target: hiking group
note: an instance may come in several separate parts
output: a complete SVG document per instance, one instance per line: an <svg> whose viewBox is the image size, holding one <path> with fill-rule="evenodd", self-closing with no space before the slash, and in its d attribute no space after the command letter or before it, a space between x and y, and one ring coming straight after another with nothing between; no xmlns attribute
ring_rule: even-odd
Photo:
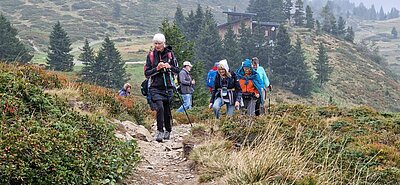
<svg viewBox="0 0 400 185"><path fill-rule="evenodd" d="M164 34L156 33L153 38L154 49L147 56L146 62L144 66L144 74L146 78L141 85L141 89L142 93L146 98L151 110L156 111L157 130L156 137L156 141L160 142L170 139L170 134L172 130L171 122L172 118L171 109L171 105L174 92L177 93L181 101L181 105L176 112L185 112L188 117L187 110L192 109L192 96L196 84L190 73L193 65L188 61L183 62L183 67L180 69L177 61L171 47L165 45L166 41ZM210 102L209 106L213 111L216 118L220 118L220 110L223 105L226 105L226 115L230 116L233 115L235 108L239 110L243 110L242 113L250 116L264 114L264 104L267 93L267 89L271 90L271 86L265 71L259 64L259 58L255 57L251 59L245 59L242 63L241 67L235 72L229 69L228 61L224 59L214 64L213 68L208 72L206 84L211 94ZM119 91L120 96L128 96L131 88L131 84L125 84L123 89ZM176 74L178 85L175 85L174 81Z"/></svg>

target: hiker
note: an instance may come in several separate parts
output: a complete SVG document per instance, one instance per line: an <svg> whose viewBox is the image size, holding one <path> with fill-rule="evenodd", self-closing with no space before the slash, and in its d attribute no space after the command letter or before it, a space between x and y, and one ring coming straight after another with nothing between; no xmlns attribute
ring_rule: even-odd
<svg viewBox="0 0 400 185"><path fill-rule="evenodd" d="M220 108L225 104L227 108L226 114L229 116L233 115L235 107L239 108L241 97L241 89L236 77L235 73L230 71L228 65L227 60L221 60L218 65L218 72L216 76L214 86L212 89L212 95L210 101L209 108L212 108L217 120L220 116Z"/></svg>
<svg viewBox="0 0 400 185"><path fill-rule="evenodd" d="M123 87L119 92L119 96L120 96L126 97L131 94L130 93L132 87L129 83L125 83Z"/></svg>
<svg viewBox="0 0 400 185"><path fill-rule="evenodd" d="M179 80L180 87L183 101L183 105L179 106L181 107L177 109L177 112L184 112L186 108L186 110L187 110L191 109L192 101L192 95L194 91L193 85L194 86L195 84L195 80L191 78L190 72L192 68L192 66L190 62L189 61L185 61L183 64L183 67L178 76Z"/></svg>
<svg viewBox="0 0 400 185"><path fill-rule="evenodd" d="M262 81L259 75L252 67L252 63L249 59L245 59L242 66L237 70L237 78L238 78L242 93L242 98L246 112L246 115L250 115L251 116L255 115L256 103L258 99L263 103L264 99L263 100L262 87Z"/></svg>
<svg viewBox="0 0 400 185"><path fill-rule="evenodd" d="M209 89L209 90L212 94L212 89L214 86L215 77L217 73L218 66L218 62L216 62L212 68L213 69L210 69L207 75L207 79L206 84Z"/></svg>
<svg viewBox="0 0 400 185"><path fill-rule="evenodd" d="M265 101L267 95L267 91L268 89L271 90L271 87L270 82L264 69L259 63L259 59L257 57L253 57L252 60L252 65L253 69L257 71L258 75L259 74L262 81L262 93ZM256 108L255 115L258 116L263 113L264 113L264 105L262 104L261 103L260 99L257 99L256 105L255 110Z"/></svg>
<svg viewBox="0 0 400 185"><path fill-rule="evenodd" d="M154 50L150 52L147 56L145 67L145 75L149 80L149 95L152 102L154 103L156 112L157 128L156 141L160 142L164 139L170 139L170 134L172 130L171 121L171 103L173 95L173 87L172 72L178 75L179 71L178 64L170 46L166 47L165 42L166 42L165 35L158 33L154 35L154 36L152 41L154 45Z"/></svg>

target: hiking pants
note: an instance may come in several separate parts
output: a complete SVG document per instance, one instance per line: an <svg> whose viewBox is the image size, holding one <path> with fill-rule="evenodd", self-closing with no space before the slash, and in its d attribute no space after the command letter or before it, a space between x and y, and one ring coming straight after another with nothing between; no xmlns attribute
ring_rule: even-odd
<svg viewBox="0 0 400 185"><path fill-rule="evenodd" d="M217 119L219 119L220 115L220 110L223 105L226 104L227 108L227 110L226 114L229 116L233 115L233 114L235 107L234 105L230 105L230 103L228 102L224 102L222 98L218 97L220 98L216 98L213 104L213 111Z"/></svg>
<svg viewBox="0 0 400 185"><path fill-rule="evenodd" d="M182 94L183 104L178 108L177 112L184 112L184 109L185 108L187 110L191 109L192 108L191 103L192 105L192 94ZM184 105L184 108L183 109L183 107Z"/></svg>
<svg viewBox="0 0 400 185"><path fill-rule="evenodd" d="M243 98L244 107L246 110L246 115L250 115L251 116L255 115L256 107L257 98L253 97L249 98Z"/></svg>
<svg viewBox="0 0 400 185"><path fill-rule="evenodd" d="M159 100L155 101L157 113L156 115L157 119L157 130L161 132L164 132L164 126L166 131L171 132L172 128L171 127L171 115L170 102L167 100Z"/></svg>

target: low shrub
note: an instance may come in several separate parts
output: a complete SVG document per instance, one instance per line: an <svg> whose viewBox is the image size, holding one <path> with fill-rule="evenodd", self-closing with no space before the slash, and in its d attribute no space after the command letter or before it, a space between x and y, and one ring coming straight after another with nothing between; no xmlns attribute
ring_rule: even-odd
<svg viewBox="0 0 400 185"><path fill-rule="evenodd" d="M0 73L0 159L0 184L98 184L106 182L115 182L128 174L139 158L135 141L125 142L116 139L114 135L114 127L102 118L83 116L74 111L63 101L44 93L41 87L35 84L49 85L49 83L38 80L28 73L22 76L8 72Z"/></svg>

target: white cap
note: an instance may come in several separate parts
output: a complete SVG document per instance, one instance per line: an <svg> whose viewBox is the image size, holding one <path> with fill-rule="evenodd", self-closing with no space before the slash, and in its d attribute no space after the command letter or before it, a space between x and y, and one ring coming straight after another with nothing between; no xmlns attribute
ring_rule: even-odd
<svg viewBox="0 0 400 185"><path fill-rule="evenodd" d="M219 65L223 65L221 66L227 71L229 71L229 67L226 59L222 59L224 60L219 61Z"/></svg>
<svg viewBox="0 0 400 185"><path fill-rule="evenodd" d="M183 64L183 66L188 66L192 67L192 65L189 61L185 61Z"/></svg>

